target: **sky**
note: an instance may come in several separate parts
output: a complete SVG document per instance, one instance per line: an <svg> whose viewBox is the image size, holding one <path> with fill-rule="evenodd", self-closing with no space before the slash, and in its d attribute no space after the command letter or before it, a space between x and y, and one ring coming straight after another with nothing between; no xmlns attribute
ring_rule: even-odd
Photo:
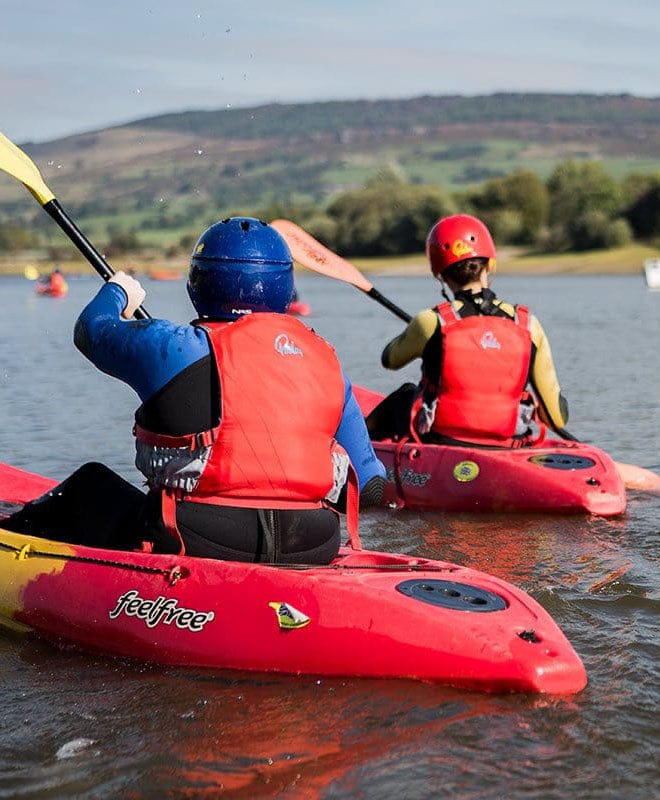
<svg viewBox="0 0 660 800"><path fill-rule="evenodd" d="M323 0L55 0L0 0L0 130L17 142L40 142L169 112L245 107L274 102L291 103L325 100L403 98L425 95L479 95L497 92L626 93L650 97L660 97L660 0L475 0Z"/></svg>

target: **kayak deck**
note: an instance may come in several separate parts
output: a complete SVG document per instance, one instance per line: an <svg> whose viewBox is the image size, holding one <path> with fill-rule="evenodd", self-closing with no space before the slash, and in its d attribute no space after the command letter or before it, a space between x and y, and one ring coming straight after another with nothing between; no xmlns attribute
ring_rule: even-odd
<svg viewBox="0 0 660 800"><path fill-rule="evenodd" d="M491 449L481 447L403 442L387 439L373 442L374 449L386 468L386 484L382 504L418 510L430 510L454 512L542 512L566 514L587 513L606 517L624 514L627 500L624 483L614 462L605 452L589 444L548 439L534 447ZM383 396L354 386L356 396L364 414L368 413Z"/></svg>
<svg viewBox="0 0 660 800"><path fill-rule="evenodd" d="M582 690L587 680L583 664L558 626L541 606L521 590L496 577L455 564L388 553L342 549L337 559L327 566L284 566L233 562L139 552L120 552L66 544L0 530L0 623L13 630L22 630L89 651L165 664L331 676L408 677L486 691L515 691L571 694ZM49 480L0 464L0 498L22 503L53 486Z"/></svg>

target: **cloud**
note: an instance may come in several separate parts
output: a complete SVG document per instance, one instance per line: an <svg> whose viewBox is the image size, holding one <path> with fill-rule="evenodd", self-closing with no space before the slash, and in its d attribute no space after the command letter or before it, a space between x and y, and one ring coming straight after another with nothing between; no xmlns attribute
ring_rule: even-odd
<svg viewBox="0 0 660 800"><path fill-rule="evenodd" d="M13 137L41 140L166 112L188 109L332 99L404 97L426 94L487 94L498 91L537 91L658 94L660 4L646 0L628 0L624 6L592 1L555 0L552 4L533 4L520 0L495 5L489 0L474 0L469 4L442 4L429 0L403 5L397 0L336 0L331 4L314 1L278 4L265 0L247 0L241 4L202 0L191 6L178 0L116 0L103 6L83 0L61 0L45 9L41 0L5 0L0 38L0 86L3 98L3 125Z"/></svg>

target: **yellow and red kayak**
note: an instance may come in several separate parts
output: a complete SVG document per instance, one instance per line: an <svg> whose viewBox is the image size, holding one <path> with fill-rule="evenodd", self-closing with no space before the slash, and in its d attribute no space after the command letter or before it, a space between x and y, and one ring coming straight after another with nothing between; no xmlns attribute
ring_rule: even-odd
<svg viewBox="0 0 660 800"><path fill-rule="evenodd" d="M454 512L542 512L562 514L587 513L606 517L620 515L626 510L626 489L617 466L607 453L597 447L579 442L548 439L532 447L492 449L474 446L457 446L386 440L373 442L374 448L387 470L386 487L382 503L417 510L432 510ZM354 385L354 393L365 417L383 399L383 395Z"/></svg>
<svg viewBox="0 0 660 800"><path fill-rule="evenodd" d="M487 691L512 691L574 694L586 686L587 678L583 663L550 615L526 593L501 579L455 564L402 555L344 548L329 566L285 566L234 562L140 552L120 552L62 543L0 529L0 625L93 652L165 664L331 676L404 677ZM5 515L15 507L52 489L55 481L0 463L0 494Z"/></svg>

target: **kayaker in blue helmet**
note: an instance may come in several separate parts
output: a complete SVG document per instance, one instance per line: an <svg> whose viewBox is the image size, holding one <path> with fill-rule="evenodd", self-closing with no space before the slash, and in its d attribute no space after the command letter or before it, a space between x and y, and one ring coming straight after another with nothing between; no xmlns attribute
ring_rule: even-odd
<svg viewBox="0 0 660 800"><path fill-rule="evenodd" d="M216 222L201 235L192 253L187 290L199 318L186 326L160 319L131 320L146 295L140 283L122 271L115 274L81 313L75 326L74 343L97 368L133 387L142 402L135 414L136 464L150 488L146 495L99 463L86 464L42 500L29 504L8 521L11 530L45 529L51 537L84 544L132 548L144 541L156 551L234 560L297 563L327 563L337 554L340 543L338 509L346 512L349 535L356 535L357 508L380 502L385 471L374 452L350 384L330 344L286 312L293 294L293 263L286 243L274 229L257 219L237 217Z"/></svg>
<svg viewBox="0 0 660 800"><path fill-rule="evenodd" d="M382 353L382 365L389 369L399 369L420 357L422 362L422 378L419 385L405 384L382 401L366 419L372 439L411 435L427 442L505 447L515 447L530 443L539 434L531 424L535 408L543 430L545 426L559 431L568 421L568 405L561 393L548 341L541 325L525 306L511 304L496 297L488 286L496 265L496 250L488 228L476 217L460 214L441 219L431 229L427 238L427 253L433 275L442 283L445 302L417 314L402 333L387 344ZM445 285L453 292L453 303L446 292Z"/></svg>

